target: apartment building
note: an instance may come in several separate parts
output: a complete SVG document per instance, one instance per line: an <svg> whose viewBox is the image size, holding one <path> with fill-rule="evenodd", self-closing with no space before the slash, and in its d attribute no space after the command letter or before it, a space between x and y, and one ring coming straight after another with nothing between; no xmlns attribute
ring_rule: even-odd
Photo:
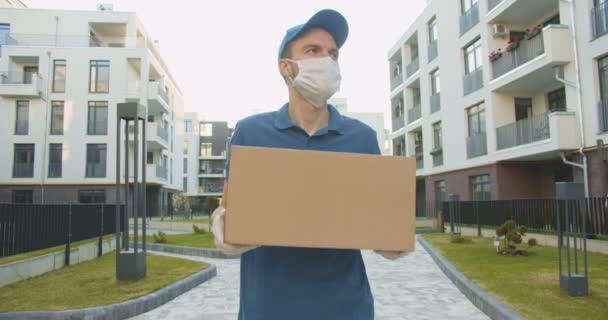
<svg viewBox="0 0 608 320"><path fill-rule="evenodd" d="M64 203L115 202L116 160L116 104L127 101L138 102L147 108L147 148L146 161L148 213L152 215L165 214L170 209L171 195L182 190L183 107L182 93L160 54L158 46L134 13L114 12L111 7L103 6L97 11L44 10L21 8L0 8L0 71L1 75L0 88L0 143L4 151L0 153L0 202ZM129 146L130 159L133 159L133 142ZM125 146L121 146L121 155L125 154Z"/></svg>
<svg viewBox="0 0 608 320"><path fill-rule="evenodd" d="M422 13L390 50L388 54L390 75L393 154L399 156L416 157L418 216L438 209L436 204L454 193L464 200L492 200L554 197L554 183L561 181L584 181L582 170L564 163L562 152L569 161L583 163L579 150L582 146L588 163L588 187L590 196L602 196L607 194L606 154L601 144L608 141L608 35L608 6L601 0L576 0L571 9L570 2L561 0L430 0Z"/></svg>

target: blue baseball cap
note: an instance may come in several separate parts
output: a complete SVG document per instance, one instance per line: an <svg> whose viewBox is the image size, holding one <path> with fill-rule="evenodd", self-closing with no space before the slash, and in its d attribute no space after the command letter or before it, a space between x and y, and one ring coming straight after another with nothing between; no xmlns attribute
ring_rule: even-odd
<svg viewBox="0 0 608 320"><path fill-rule="evenodd" d="M288 29L281 43L278 54L278 58L281 59L288 44L309 30L315 28L320 28L325 30L332 35L338 48L342 47L346 40L348 35L348 24L344 16L335 10L327 9L319 11L315 14L304 24L298 25Z"/></svg>

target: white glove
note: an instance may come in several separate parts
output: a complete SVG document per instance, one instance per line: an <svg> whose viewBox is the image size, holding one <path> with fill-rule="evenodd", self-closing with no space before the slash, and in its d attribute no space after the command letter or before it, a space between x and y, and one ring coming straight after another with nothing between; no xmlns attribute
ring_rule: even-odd
<svg viewBox="0 0 608 320"><path fill-rule="evenodd" d="M374 252L380 255L389 260L391 260L393 261L406 256L409 255L409 252L392 251L388 251L374 250Z"/></svg>
<svg viewBox="0 0 608 320"><path fill-rule="evenodd" d="M216 248L229 255L238 255L250 250L257 248L253 246L231 245L224 242L224 231L225 211L226 211L224 207L220 206L215 210L211 216L211 228L214 235L214 240Z"/></svg>

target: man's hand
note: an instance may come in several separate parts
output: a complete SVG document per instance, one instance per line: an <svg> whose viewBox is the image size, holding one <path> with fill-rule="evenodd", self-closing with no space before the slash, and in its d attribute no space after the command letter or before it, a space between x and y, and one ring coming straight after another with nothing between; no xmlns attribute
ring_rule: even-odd
<svg viewBox="0 0 608 320"><path fill-rule="evenodd" d="M210 218L211 228L214 238L216 248L229 255L237 255L256 248L255 246L251 246L231 245L224 242L224 231L225 211L226 211L224 207L220 206L213 213Z"/></svg>
<svg viewBox="0 0 608 320"><path fill-rule="evenodd" d="M405 256L409 255L409 252L389 251L374 250L374 252L380 255L389 260L393 260L393 261Z"/></svg>

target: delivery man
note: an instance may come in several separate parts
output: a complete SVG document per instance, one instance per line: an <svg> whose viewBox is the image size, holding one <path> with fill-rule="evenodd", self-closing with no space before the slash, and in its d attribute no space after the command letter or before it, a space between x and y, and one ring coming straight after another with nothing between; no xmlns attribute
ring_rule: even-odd
<svg viewBox="0 0 608 320"><path fill-rule="evenodd" d="M237 122L230 145L252 146L372 154L380 154L375 131L368 126L356 120L342 116L333 106L327 104L327 100L339 89L341 78L338 62L339 51L348 36L348 25L346 19L339 13L333 10L322 10L314 15L304 24L289 28L280 45L278 55L278 68L287 85L290 101L277 111L251 116ZM227 202L226 193L229 182L229 172L227 163L223 203L212 215L212 230L215 236L216 247L228 253L241 253L240 301L239 320L374 320L374 303L360 250L343 250L308 248L274 247L247 247L230 245L223 242L224 226L225 207ZM389 259L396 259L404 254L397 252L377 252Z"/></svg>

